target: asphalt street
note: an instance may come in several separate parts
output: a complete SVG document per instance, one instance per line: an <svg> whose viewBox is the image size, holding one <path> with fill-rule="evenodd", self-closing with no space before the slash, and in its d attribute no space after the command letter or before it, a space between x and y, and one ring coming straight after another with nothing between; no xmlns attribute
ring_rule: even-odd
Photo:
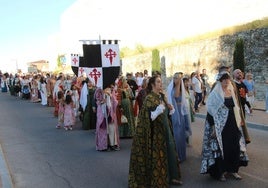
<svg viewBox="0 0 268 188"><path fill-rule="evenodd" d="M0 142L1 146L0 159L0 166L1 184L3 188L7 188L11 187L18 188L127 188L128 168L132 139L120 139L121 151L101 152L95 150L95 136L94 131L85 131L81 129L81 122L78 122L73 131L66 131L63 129L55 129L57 120L53 115L53 108L44 106L39 103L34 103L16 98L4 93L0 93ZM200 168L202 140L204 123L204 118L196 118L196 121L192 125L193 134L191 142L191 147L187 147L187 160L181 164L181 168L183 179L183 187L197 188L202 187L223 187L268 188L268 152L267 148L268 138L268 131L252 128L248 128L253 142L248 145L248 152L250 159L248 167L240 167L240 173L244 180L238 181L233 179L229 179L225 182L220 182L212 179L207 175L201 175L199 172Z"/></svg>

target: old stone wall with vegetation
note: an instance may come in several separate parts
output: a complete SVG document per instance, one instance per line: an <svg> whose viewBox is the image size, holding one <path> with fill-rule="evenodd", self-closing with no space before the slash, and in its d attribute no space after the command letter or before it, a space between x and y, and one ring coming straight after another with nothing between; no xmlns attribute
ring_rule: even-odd
<svg viewBox="0 0 268 188"><path fill-rule="evenodd" d="M246 66L245 70L253 72L257 94L256 98L260 100L265 100L265 80L268 80L268 27L264 28L258 28L214 37L190 41L180 44L167 46L163 48L159 49L160 54L160 58L166 59L165 60L166 77L169 78L176 72L180 71L185 73L186 75L190 75L192 71L206 69L209 76L209 82L212 84L216 75L218 67L222 65L232 66L233 62L233 54L236 40L240 38L244 40L244 51ZM123 74L130 72L140 72L145 69L150 72L151 68L152 54L151 50L146 52L124 57L122 59L122 68Z"/></svg>

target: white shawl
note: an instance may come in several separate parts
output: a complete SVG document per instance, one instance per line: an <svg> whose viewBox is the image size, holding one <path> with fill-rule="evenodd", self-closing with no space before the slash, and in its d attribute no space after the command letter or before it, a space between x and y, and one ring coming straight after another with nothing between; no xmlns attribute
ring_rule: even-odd
<svg viewBox="0 0 268 188"><path fill-rule="evenodd" d="M87 83L85 82L81 90L80 97L80 104L83 110L84 112L87 104L87 100L88 90Z"/></svg>
<svg viewBox="0 0 268 188"><path fill-rule="evenodd" d="M182 114L184 115L188 114L189 110L188 109L188 105L186 97L186 93L183 81L183 79L181 79L181 97L182 95L181 108ZM173 93L174 87L174 80L172 79L167 88L167 97L168 103L172 105L173 103L172 104L172 100L174 97L174 91Z"/></svg>
<svg viewBox="0 0 268 188"><path fill-rule="evenodd" d="M218 80L214 88L209 95L206 103L206 107L209 114L214 117L216 113L217 113L219 109L224 103L224 93L220 82ZM235 94L233 85L230 83L228 87L228 88L231 92L231 95L233 99L235 105L234 108L234 112L238 128L239 127L241 126L241 119L239 106Z"/></svg>

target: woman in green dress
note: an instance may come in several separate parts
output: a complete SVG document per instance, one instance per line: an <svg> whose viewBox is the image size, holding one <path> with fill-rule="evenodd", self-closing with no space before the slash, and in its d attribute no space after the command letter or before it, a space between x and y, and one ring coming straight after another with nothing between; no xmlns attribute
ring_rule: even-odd
<svg viewBox="0 0 268 188"><path fill-rule="evenodd" d="M84 82L83 80L83 87L81 91L80 102L81 105L83 109L83 112L82 129L87 130L92 129L96 129L96 102L94 97L95 91L96 89L91 80L87 78Z"/></svg>
<svg viewBox="0 0 268 188"><path fill-rule="evenodd" d="M133 138L133 142L131 150L129 171L128 184L128 188L162 188L169 187L169 184L178 185L182 185L179 163L172 131L170 121L168 117L168 113L172 113L173 110L171 105L167 104L165 96L161 93L162 87L162 82L160 76L154 76L149 79L148 88L148 94L146 97L139 115L135 134Z"/></svg>
<svg viewBox="0 0 268 188"><path fill-rule="evenodd" d="M127 122L123 122L119 121L119 134L120 138L132 138L135 130L135 123L133 107L132 101L134 97L133 93L131 89L128 84L126 79L122 78L122 85L119 84L119 87L117 91L118 92L118 96L120 96L119 102L120 114L120 118L122 114L127 118Z"/></svg>

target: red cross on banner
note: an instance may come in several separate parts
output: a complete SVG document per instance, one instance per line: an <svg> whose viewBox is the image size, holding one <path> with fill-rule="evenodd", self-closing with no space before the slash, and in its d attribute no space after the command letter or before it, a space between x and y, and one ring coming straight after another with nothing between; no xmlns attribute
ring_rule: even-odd
<svg viewBox="0 0 268 188"><path fill-rule="evenodd" d="M79 70L80 75L82 75L85 70L84 68L80 67Z"/></svg>
<svg viewBox="0 0 268 188"><path fill-rule="evenodd" d="M73 58L72 62L76 65L78 61L77 58Z"/></svg>
<svg viewBox="0 0 268 188"><path fill-rule="evenodd" d="M104 44L83 44L83 56L72 56L72 69L74 73L78 76L82 75L84 73L92 80L94 80L96 86L100 88L104 89L114 83L120 72L120 65L119 46L117 43L113 44L108 44L102 43Z"/></svg>
<svg viewBox="0 0 268 188"><path fill-rule="evenodd" d="M105 53L105 57L108 58L109 58L110 64L111 66L113 62L113 58L115 58L117 54L116 54L115 50L114 52L111 48Z"/></svg>
<svg viewBox="0 0 268 188"><path fill-rule="evenodd" d="M90 77L94 79L95 83L95 85L98 85L98 81L101 76L102 75L100 71L98 71L95 67L89 74Z"/></svg>
<svg viewBox="0 0 268 188"><path fill-rule="evenodd" d="M78 67L79 65L79 55L77 54L71 54L71 66Z"/></svg>
<svg viewBox="0 0 268 188"><path fill-rule="evenodd" d="M119 47L120 46L112 44L110 45L103 45L101 46L102 56L102 66L105 67L116 66L120 66L119 48Z"/></svg>

